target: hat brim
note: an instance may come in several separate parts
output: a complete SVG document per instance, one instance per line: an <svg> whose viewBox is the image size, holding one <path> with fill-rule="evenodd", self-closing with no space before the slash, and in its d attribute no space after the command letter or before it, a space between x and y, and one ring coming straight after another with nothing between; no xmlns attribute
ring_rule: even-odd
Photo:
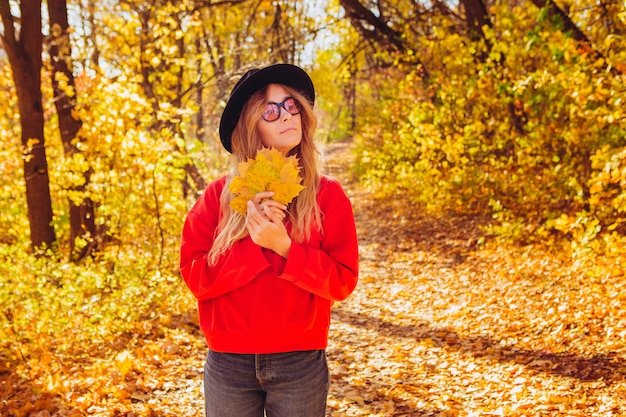
<svg viewBox="0 0 626 417"><path fill-rule="evenodd" d="M254 93L270 84L281 84L296 89L309 99L312 105L315 99L315 90L311 79L305 71L295 65L287 64L277 64L260 69L251 70L246 73L234 87L222 114L219 127L219 133L222 144L227 151L232 153L232 134L238 122L242 110L246 102Z"/></svg>

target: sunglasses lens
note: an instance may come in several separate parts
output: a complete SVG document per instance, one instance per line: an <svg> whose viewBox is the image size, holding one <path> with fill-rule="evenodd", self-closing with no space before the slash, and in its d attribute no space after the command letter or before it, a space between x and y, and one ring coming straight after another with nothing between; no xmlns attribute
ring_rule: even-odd
<svg viewBox="0 0 626 417"><path fill-rule="evenodd" d="M262 115L262 118L267 121L273 121L277 120L280 116L280 108L277 104L273 103L268 103L265 110Z"/></svg>
<svg viewBox="0 0 626 417"><path fill-rule="evenodd" d="M284 101L283 106L291 115L295 115L299 114L301 110L301 106L299 101L294 98L289 98Z"/></svg>

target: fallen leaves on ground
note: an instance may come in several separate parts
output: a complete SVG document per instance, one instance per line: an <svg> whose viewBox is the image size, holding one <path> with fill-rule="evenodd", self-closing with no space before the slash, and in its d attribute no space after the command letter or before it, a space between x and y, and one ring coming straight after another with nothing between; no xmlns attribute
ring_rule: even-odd
<svg viewBox="0 0 626 417"><path fill-rule="evenodd" d="M438 416L442 417L515 416L626 416L626 309L626 282L621 278L594 275L547 248L510 246L484 240L479 227L480 219L468 217L435 218L422 214L405 201L376 199L345 177L356 214L361 246L360 281L355 294L335 307L329 347L334 383L329 406L331 416ZM334 164L338 173L342 173L340 164Z"/></svg>
<svg viewBox="0 0 626 417"><path fill-rule="evenodd" d="M361 261L359 285L352 296L334 307L328 354L332 380L327 416L428 416L451 417L541 416L626 416L626 296L625 279L593 274L545 247L514 247L482 239L478 218L435 218L422 214L407 202L398 200L378 200L352 180L345 168L350 162L349 143L331 145L327 161L332 173L341 178L353 203L359 231ZM135 331L93 346L78 346L72 356L55 356L53 349L31 364L36 379L16 378L16 373L0 364L0 415L21 417L76 416L195 416L203 414L202 370L206 347L198 330L194 302L190 299L186 313L172 316L165 311L137 325ZM37 366L46 368L45 378L35 371Z"/></svg>

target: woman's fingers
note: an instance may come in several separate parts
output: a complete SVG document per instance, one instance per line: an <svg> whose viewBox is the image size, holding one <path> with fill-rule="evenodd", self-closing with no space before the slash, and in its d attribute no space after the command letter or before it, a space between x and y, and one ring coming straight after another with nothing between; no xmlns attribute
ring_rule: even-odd
<svg viewBox="0 0 626 417"><path fill-rule="evenodd" d="M269 205L277 207L282 210L286 210L287 206L270 198L276 194L272 191L264 191L256 194L255 195L252 200L257 208L262 211L265 206Z"/></svg>
<svg viewBox="0 0 626 417"><path fill-rule="evenodd" d="M253 242L262 247L274 250L282 256L286 256L288 252L291 242L284 224L283 223L284 211L274 206L267 206L267 212L259 211L253 201L249 200L247 207L246 226Z"/></svg>
<svg viewBox="0 0 626 417"><path fill-rule="evenodd" d="M270 220L274 221L277 219L281 221L286 217L285 209L283 205L279 206L267 205L263 207L263 212Z"/></svg>
<svg viewBox="0 0 626 417"><path fill-rule="evenodd" d="M287 208L287 206L277 201L270 199L275 193L271 191L258 192L251 201L257 211L265 215L266 218L274 222L277 221L282 221L286 216L285 211Z"/></svg>
<svg viewBox="0 0 626 417"><path fill-rule="evenodd" d="M259 212L259 211L253 201L248 201L246 221L252 224L256 225L260 224L261 221L265 219L263 213Z"/></svg>
<svg viewBox="0 0 626 417"><path fill-rule="evenodd" d="M285 210L281 208L285 205L264 205L261 212L251 200L248 203L247 217L247 221L254 225L259 225L264 221L268 221L274 223L282 223L286 216Z"/></svg>
<svg viewBox="0 0 626 417"><path fill-rule="evenodd" d="M271 198L275 193L271 191L264 191L256 194L255 195L253 199L254 204L258 206L259 205L265 200L267 200Z"/></svg>

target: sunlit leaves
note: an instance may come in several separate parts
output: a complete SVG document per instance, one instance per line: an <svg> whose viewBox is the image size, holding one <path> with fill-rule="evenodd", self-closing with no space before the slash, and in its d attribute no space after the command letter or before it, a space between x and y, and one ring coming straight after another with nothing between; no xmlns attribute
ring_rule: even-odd
<svg viewBox="0 0 626 417"><path fill-rule="evenodd" d="M89 102L79 101L76 111L83 122L83 127L79 134L83 140L81 144L84 158L75 158L57 166L59 176L73 181L70 175L73 169L80 173L87 163L91 171L91 180L85 192L96 204L96 220L109 237L113 237L122 245L132 246L149 258L158 259L166 247L173 251L177 243L177 230L180 226L181 218L180 213L185 210L186 202L182 197L180 184L184 177L184 155L175 151L179 137L169 129L153 130L154 121L151 103L142 95L138 85L122 79L117 84L103 78L91 81ZM178 120L179 124L189 116L181 109L168 105L162 105L157 115L160 121ZM166 231L161 242L157 230ZM142 248L135 245L143 241Z"/></svg>
<svg viewBox="0 0 626 417"><path fill-rule="evenodd" d="M419 53L430 57L430 79L420 83L417 70L406 75L400 74L378 94L383 98L374 104L378 118L369 118L359 132L360 156L357 164L367 180L379 190L403 193L434 212L490 212L495 223L487 230L525 242L550 237L556 229L574 238L583 247L590 247L595 238L618 243L617 238L624 229L623 190L620 156L626 129L623 77L606 71L607 60L593 61L572 37L555 29L552 23L537 17L538 9L501 3L490 10L493 27L483 27L492 54L483 62L475 58L486 50L483 43L470 43L457 33L449 34L439 29L421 43ZM573 226L563 224L563 218Z"/></svg>
<svg viewBox="0 0 626 417"><path fill-rule="evenodd" d="M25 203L25 187L22 172L22 158L27 157L28 149L23 149L20 138L19 117L17 99L14 89L9 66L4 64L0 69L0 90L2 94L4 105L0 106L0 142L2 146L0 150L0 199L1 205L0 228L3 232L0 238L0 244L11 244L22 240L22 236L28 232L28 219L24 212Z"/></svg>

